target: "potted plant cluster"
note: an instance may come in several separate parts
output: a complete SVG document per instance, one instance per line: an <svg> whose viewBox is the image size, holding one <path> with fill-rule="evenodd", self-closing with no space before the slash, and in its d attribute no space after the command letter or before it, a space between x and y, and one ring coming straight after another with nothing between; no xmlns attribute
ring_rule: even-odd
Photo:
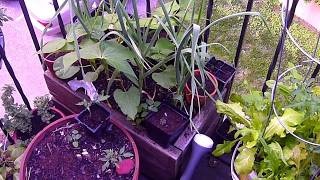
<svg viewBox="0 0 320 180"><path fill-rule="evenodd" d="M101 104L111 112L132 135L139 147L144 167L154 168L148 172L151 176L154 172L168 178L176 178L178 172L190 143L197 130L205 132L208 127L214 126L216 122L208 119L214 112L212 107L216 98L221 98L225 89L219 90L219 83L214 73L221 71L221 66L215 71L214 66L206 64L211 59L206 49L213 45L221 45L217 43L208 44L202 41L201 35L212 26L225 19L246 15L259 15L259 13L248 12L235 14L217 20L203 28L199 27L204 0L199 9L199 14L195 13L197 7L194 0L177 2L173 1L168 2L158 1L158 8L154 9L148 17L139 16L139 7L136 0L128 1L120 1L115 0L107 2L101 1L94 16L90 16L86 10L79 7L74 1L69 1L78 20L66 28L67 32L67 39L58 39L42 44L40 52L43 56L50 54L57 54L51 69L51 73L46 72L45 77L50 92L56 99L69 108L72 112L79 113L82 109L74 104L86 97L81 89L75 93L70 90L79 89L76 87L94 87L99 94L104 93L110 97L104 100ZM155 168L154 159L160 159L154 156L154 151L160 152L163 159L170 159L170 168L160 169ZM219 78L226 81L234 76L234 68L228 77ZM133 8L131 12L127 12L128 3ZM91 91L86 90L88 97ZM163 146L155 145L154 141ZM166 161L162 160L157 166ZM161 174L161 170L168 171ZM61 6L66 5L66 0Z"/></svg>
<svg viewBox="0 0 320 180"><path fill-rule="evenodd" d="M35 137L28 147L22 160L20 172L20 179L35 179L52 178L71 179L75 178L94 179L131 179L138 180L139 170L139 158L137 148L132 138L128 132L120 127L116 122L111 122L110 117L110 112L101 106L97 100L89 103L85 101L87 107L81 114L68 116L57 121L48 126Z"/></svg>
<svg viewBox="0 0 320 180"><path fill-rule="evenodd" d="M320 87L312 80L304 82L302 77L295 69L290 75L286 77L284 82L279 82L277 95L273 104L270 100L271 93L266 93L264 97L261 92L255 91L243 96L235 95L230 99L233 101L227 104L220 101L216 103L218 112L225 114L230 118L232 125L230 128L235 131L234 140L228 140L217 146L213 153L216 156L231 152L235 145L237 145L234 151L232 164L237 174L233 178L248 179L267 179L314 179L316 173L319 169L319 132L318 132L320 99L319 92ZM275 82L269 80L268 85L273 87ZM271 107L274 113L269 116Z"/></svg>
<svg viewBox="0 0 320 180"><path fill-rule="evenodd" d="M13 132L15 138L20 140L25 141L29 140L46 126L52 122L65 116L61 111L50 105L50 99L48 95L40 97L36 97L34 101L34 107L36 108L31 111L28 110L25 105L19 104L14 102L13 92L14 88L10 85L5 85L2 89L2 93L1 97L3 108L4 106L5 113L4 117L0 119L4 125L4 129L9 132Z"/></svg>

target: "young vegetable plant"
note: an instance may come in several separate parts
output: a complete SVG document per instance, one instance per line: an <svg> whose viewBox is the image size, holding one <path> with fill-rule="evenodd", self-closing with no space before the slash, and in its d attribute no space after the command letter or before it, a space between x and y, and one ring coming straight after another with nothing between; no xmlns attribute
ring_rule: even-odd
<svg viewBox="0 0 320 180"><path fill-rule="evenodd" d="M292 179L309 179L320 166L318 159L319 153L319 147L314 144L319 143L319 125L320 113L319 109L320 105L319 86L317 86L311 81L302 83L303 77L293 70L291 75L285 78L285 82L280 82L278 88L279 90L274 103L274 107L280 116L278 117L273 114L269 117L270 109L272 105L270 101L270 94L266 92L266 96L262 96L261 92L253 91L249 94L244 96L234 95L231 98L232 102L227 104L220 101L216 102L217 111L228 116L236 130L233 141L226 141L222 144L217 145L216 149L213 151L213 155L220 156L225 153L229 153L237 142L240 147L236 150L240 152L236 157L234 163L235 170L239 176L246 176L252 172L256 172L257 178L276 179L281 179L285 178ZM297 136L305 140L302 141L295 139ZM314 142L312 146L310 143L304 143L304 141ZM273 85L274 81L269 81L268 84ZM294 137L291 133L296 135Z"/></svg>
<svg viewBox="0 0 320 180"><path fill-rule="evenodd" d="M125 152L125 146L123 146L119 151L112 149L103 150L104 153L102 155L103 157L98 160L105 162L104 163L102 167L102 171L104 172L111 167L117 167L118 165L122 160L130 158L134 156L131 152Z"/></svg>
<svg viewBox="0 0 320 180"><path fill-rule="evenodd" d="M50 120L56 115L51 114L50 111L50 97L47 95L43 96L40 96L35 98L34 102L34 106L37 110L37 115L40 116L42 121L48 124L50 123Z"/></svg>
<svg viewBox="0 0 320 180"><path fill-rule="evenodd" d="M2 104L5 110L5 114L3 118L1 120L4 124L5 129L9 130L10 131L14 131L18 130L22 132L23 133L31 132L32 128L31 120L32 116L31 110L30 112L25 105L15 103L14 100L13 94L14 88L10 85L5 85L2 89L2 94L1 96Z"/></svg>
<svg viewBox="0 0 320 180"><path fill-rule="evenodd" d="M71 135L67 135L67 138L68 142L72 143L72 145L74 148L78 148L79 146L79 141L81 137L81 135L77 130L73 130L71 133Z"/></svg>

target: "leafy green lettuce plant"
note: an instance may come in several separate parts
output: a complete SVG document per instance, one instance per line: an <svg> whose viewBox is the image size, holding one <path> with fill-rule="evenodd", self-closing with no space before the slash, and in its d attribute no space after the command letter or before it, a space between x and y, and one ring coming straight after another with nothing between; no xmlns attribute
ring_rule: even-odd
<svg viewBox="0 0 320 180"><path fill-rule="evenodd" d="M279 84L278 96L275 101L275 107L279 115L278 118L274 115L269 116L271 106L270 97L268 93L264 96L259 91L253 91L244 96L232 95L231 100L233 102L227 104L220 101L216 101L217 111L228 116L233 125L232 130L235 130L234 141L226 141L222 144L219 144L213 152L213 156L220 156L231 151L237 142L242 145L236 150L240 152L235 159L234 166L237 173L241 177L245 176L255 171L258 177L264 179L309 179L314 172L319 168L319 147L309 145L299 141L287 131L278 121L278 119L293 133L309 141L316 143L320 143L319 135L320 105L320 100L319 91L320 87L310 81L302 83L302 77L295 70L284 81ZM269 81L268 84L273 85L274 81Z"/></svg>

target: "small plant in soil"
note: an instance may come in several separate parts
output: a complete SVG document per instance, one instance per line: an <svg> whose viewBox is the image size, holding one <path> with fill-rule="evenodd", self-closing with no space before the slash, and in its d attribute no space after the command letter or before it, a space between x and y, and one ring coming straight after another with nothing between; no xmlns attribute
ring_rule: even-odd
<svg viewBox="0 0 320 180"><path fill-rule="evenodd" d="M125 152L125 146L123 146L119 151L112 149L103 150L104 153L102 155L104 156L98 160L105 162L104 163L102 167L102 171L106 172L108 168L109 170L110 164L113 167L118 167L118 164L124 159L130 158L134 156L131 152Z"/></svg>
<svg viewBox="0 0 320 180"><path fill-rule="evenodd" d="M1 97L3 108L4 106L5 113L4 117L1 120L4 124L5 129L12 131L18 130L22 132L22 133L31 132L32 128L31 120L32 116L32 114L27 108L25 105L15 103L14 100L13 94L14 88L10 85L5 85L2 89L2 93Z"/></svg>
<svg viewBox="0 0 320 180"><path fill-rule="evenodd" d="M50 113L50 99L48 95L46 95L44 96L36 97L34 101L34 106L37 110L37 115L41 117L42 122L49 124L51 119L55 116L54 115Z"/></svg>
<svg viewBox="0 0 320 180"><path fill-rule="evenodd" d="M72 143L72 145L74 148L78 148L79 146L79 141L82 136L81 135L77 130L73 130L70 136L69 134L67 137L68 142Z"/></svg>
<svg viewBox="0 0 320 180"><path fill-rule="evenodd" d="M139 124L145 119L150 112L158 112L160 104L161 104L161 102L152 100L153 99L147 99L145 103L140 104L138 108L138 113L136 119L136 123Z"/></svg>
<svg viewBox="0 0 320 180"><path fill-rule="evenodd" d="M81 112L76 118L80 124L84 126L90 131L97 136L104 130L106 129L107 123L110 117L110 112L99 103L102 101L108 100L109 96L102 95L98 95L92 100L94 101L90 101L82 100L84 101L77 104L78 105L82 105L86 107L86 109Z"/></svg>

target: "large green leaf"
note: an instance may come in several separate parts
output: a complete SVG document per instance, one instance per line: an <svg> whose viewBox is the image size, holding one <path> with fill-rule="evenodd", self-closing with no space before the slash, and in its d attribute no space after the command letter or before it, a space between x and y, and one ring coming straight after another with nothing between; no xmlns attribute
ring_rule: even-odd
<svg viewBox="0 0 320 180"><path fill-rule="evenodd" d="M128 61L128 60L132 60L135 57L133 53L127 48L115 42L110 41L106 41L101 43L102 55L102 59L105 59L106 63L110 65L119 71L124 73L134 78L135 79L137 79L136 75L133 70Z"/></svg>
<svg viewBox="0 0 320 180"><path fill-rule="evenodd" d="M255 146L257 143L257 141L259 137L259 131L254 129L244 128L243 128L239 130L234 134L235 138L238 138L240 134L242 136L241 139L241 140L247 148L251 148Z"/></svg>
<svg viewBox="0 0 320 180"><path fill-rule="evenodd" d="M238 140L233 140L235 141L224 141L224 143L223 144L219 144L217 145L215 150L211 153L215 156L218 157L226 153L230 153L233 147L237 141Z"/></svg>
<svg viewBox="0 0 320 180"><path fill-rule="evenodd" d="M305 113L296 111L290 108L287 108L284 112L284 114L280 117L279 118L283 123L283 124L287 126L289 130L293 132L296 130L296 126L302 123L302 122L304 118L304 114ZM278 121L277 117L274 117L270 122L266 129L264 137L267 139L269 139L273 137L274 135L278 135L281 137L285 137L286 135L285 130L282 126Z"/></svg>
<svg viewBox="0 0 320 180"><path fill-rule="evenodd" d="M56 75L61 79L66 79L70 78L76 74L76 73L80 71L80 67L76 66L71 66L67 68L64 67L63 61L63 57L59 57L59 58L55 60L53 67L53 69Z"/></svg>
<svg viewBox="0 0 320 180"><path fill-rule="evenodd" d="M217 102L216 100L216 105L217 111L218 113L222 113L228 116L232 120L237 123L243 124L248 127L250 127L251 124L249 120L245 117L245 113L242 111L242 107L241 107L240 103L231 103L227 104L222 102L223 101L218 100Z"/></svg>
<svg viewBox="0 0 320 180"><path fill-rule="evenodd" d="M85 59L89 60L94 59L101 58L100 42L95 44L89 45L79 50L80 56L81 59ZM78 60L78 57L76 52L75 51L64 55L63 58L63 65L65 69L64 69L65 71L74 63Z"/></svg>
<svg viewBox="0 0 320 180"><path fill-rule="evenodd" d="M152 76L153 80L159 85L164 88L169 89L176 86L177 85L176 78L176 74L175 67L171 65L170 64L163 72L157 73L153 73Z"/></svg>
<svg viewBox="0 0 320 180"><path fill-rule="evenodd" d="M81 37L87 34L87 33L81 24L78 24L74 26L75 35L77 39L80 37ZM74 37L73 32L70 26L69 28L68 26L67 30L70 30L67 32L66 39L68 42L72 42L74 41Z"/></svg>
<svg viewBox="0 0 320 180"><path fill-rule="evenodd" d="M256 149L254 148L244 148L238 155L235 160L235 162L234 164L236 172L240 175L247 175L252 172L255 158Z"/></svg>
<svg viewBox="0 0 320 180"><path fill-rule="evenodd" d="M61 49L65 46L67 42L66 40L61 38L58 38L52 41L50 41L43 46L40 51L45 54L47 54L51 53L56 52Z"/></svg>
<svg viewBox="0 0 320 180"><path fill-rule="evenodd" d="M134 120L136 115L138 111L138 107L140 103L140 93L138 89L136 87L132 86L128 91L124 92L123 91L118 89L116 90L115 91L113 95L116 102L120 108L122 112L126 115L131 119Z"/></svg>

